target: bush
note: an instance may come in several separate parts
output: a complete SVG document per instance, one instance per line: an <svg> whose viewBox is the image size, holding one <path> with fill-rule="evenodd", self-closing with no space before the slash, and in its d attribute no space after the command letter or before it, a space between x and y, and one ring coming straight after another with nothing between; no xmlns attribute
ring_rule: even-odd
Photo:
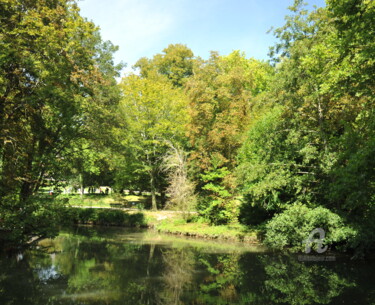
<svg viewBox="0 0 375 305"><path fill-rule="evenodd" d="M252 205L248 202L243 202L240 207L239 214L239 221L241 224L248 225L259 225L272 218L276 211L272 210L268 210L258 205Z"/></svg>
<svg viewBox="0 0 375 305"><path fill-rule="evenodd" d="M78 213L78 221L81 223L87 223L92 222L96 220L96 210L94 209L88 209L80 208L82 209L77 209Z"/></svg>
<svg viewBox="0 0 375 305"><path fill-rule="evenodd" d="M369 208L364 215L360 215L352 218L353 227L356 229L357 233L352 240L350 240L349 246L355 251L354 256L356 258L362 257L369 253L372 257L372 253L374 253L375 245L375 221L374 223L375 215L375 205L374 207Z"/></svg>
<svg viewBox="0 0 375 305"><path fill-rule="evenodd" d="M210 221L206 218L205 218L198 214L191 214L189 218L185 221L188 223L198 223L200 224L205 223L209 223Z"/></svg>
<svg viewBox="0 0 375 305"><path fill-rule="evenodd" d="M121 211L117 210L102 209L98 209L96 216L95 224L106 225L119 225L119 226L123 225L125 216L125 213Z"/></svg>
<svg viewBox="0 0 375 305"><path fill-rule="evenodd" d="M60 200L54 200L51 198L42 196L30 198L29 200L21 202L15 197L9 196L5 198L1 198L0 207L0 243L18 246L26 243L35 237L53 237L57 235L59 226L64 216L64 202Z"/></svg>
<svg viewBox="0 0 375 305"><path fill-rule="evenodd" d="M69 208L65 207L62 213L61 225L63 226L67 226L72 225L78 223L79 213L79 209L73 208Z"/></svg>
<svg viewBox="0 0 375 305"><path fill-rule="evenodd" d="M230 199L226 200L219 198L215 200L206 199L206 198L199 201L198 207L199 215L204 218L208 220L211 225L222 225L230 223L236 221L238 217L238 205L236 200Z"/></svg>
<svg viewBox="0 0 375 305"><path fill-rule="evenodd" d="M125 226L134 227L146 227L147 225L144 215L145 214L139 213L135 213L137 214L124 214L126 215L124 224Z"/></svg>
<svg viewBox="0 0 375 305"><path fill-rule="evenodd" d="M271 248L280 249L288 246L293 251L303 251L305 248L305 242L309 236L311 231L317 228L321 228L325 230L326 235L324 239L324 245L331 247L345 246L344 249L347 247L348 243L355 235L355 230L345 224L342 218L338 215L323 207L310 208L301 204L294 204L281 213L276 215L265 225L265 244Z"/></svg>
<svg viewBox="0 0 375 305"><path fill-rule="evenodd" d="M66 208L64 212L64 220L63 225L78 224L91 224L113 226L138 227L143 227L147 226L143 213L129 214L123 211L119 210L104 209L82 208Z"/></svg>

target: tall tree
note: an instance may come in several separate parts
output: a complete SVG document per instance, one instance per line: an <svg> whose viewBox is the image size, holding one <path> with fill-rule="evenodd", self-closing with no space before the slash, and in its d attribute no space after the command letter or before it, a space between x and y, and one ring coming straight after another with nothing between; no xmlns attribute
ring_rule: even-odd
<svg viewBox="0 0 375 305"><path fill-rule="evenodd" d="M234 178L231 172L235 166L237 151L242 142L243 133L252 119L252 108L255 103L255 97L267 89L269 77L272 73L272 69L268 64L252 59L247 59L240 51L236 51L227 56L221 56L213 52L209 61L201 61L197 63L193 75L186 84L186 90L189 97L189 109L192 120L188 126L188 136L192 146L191 161L195 165L198 188L206 198L213 199L203 204L202 209L213 216L229 207L234 195L235 183ZM228 221L226 216L219 222ZM233 214L228 212L223 214Z"/></svg>
<svg viewBox="0 0 375 305"><path fill-rule="evenodd" d="M172 44L165 48L162 54L157 54L150 59L144 57L138 60L134 67L140 69L140 73L142 77L148 77L153 74L157 74L164 75L172 82L174 86L180 87L184 85L186 81L193 73L193 66L195 61L193 52L186 46L181 44Z"/></svg>
<svg viewBox="0 0 375 305"><path fill-rule="evenodd" d="M115 49L110 47L109 43L103 44L97 29L92 23L87 21L79 15L79 10L74 1L14 1L1 2L1 37L2 55L0 61L1 106L0 110L1 138L1 195L18 192L22 201L37 191L46 176L53 176L53 172L59 168L58 164L62 157L64 149L69 146L83 129L92 107L98 107L102 101L98 99L98 93L111 82L117 71L113 66L111 54Z"/></svg>
<svg viewBox="0 0 375 305"><path fill-rule="evenodd" d="M251 118L251 109L254 103L254 97L267 89L267 82L272 69L266 64L253 59L247 59L238 50L227 56L220 56L216 53L212 53L211 57L207 62L202 61L195 71L194 76L190 78L186 86L190 102L189 108L192 118L188 131L189 138L194 148L193 159L198 159L201 169L208 169L210 165L210 155L217 155L224 165L232 169L235 163L236 151L240 145L243 133Z"/></svg>
<svg viewBox="0 0 375 305"><path fill-rule="evenodd" d="M140 181L144 181L141 177L147 177L148 185L152 195L152 208L157 210L156 197L156 191L163 192L162 187L162 183L165 178L160 168L162 157L168 149L168 142L176 143L182 141L185 126L187 122L187 117L186 108L187 104L186 99L182 92L179 88L174 88L172 84L164 77L148 78L142 78L135 75L130 75L122 80L120 86L122 93L122 97L119 108L119 114L122 127L118 129L116 133L120 143L124 148L125 156L125 162L133 164L134 172L130 174L140 177Z"/></svg>
<svg viewBox="0 0 375 305"><path fill-rule="evenodd" d="M0 197L3 202L1 215L13 215L18 220L17 229L24 238L44 229L42 222L39 230L35 223L30 224L28 219L36 215L41 216L47 210L37 204L29 204L27 199L38 191L46 179L52 180L64 166L65 154L78 138L87 131L93 110L102 106L103 100L99 95L113 85L117 71L112 62L112 53L116 48L109 43L103 43L96 26L79 15L79 9L74 0L40 0L34 1L12 0L0 2L0 46L1 50L0 67ZM3 223L3 227L14 226L11 221Z"/></svg>

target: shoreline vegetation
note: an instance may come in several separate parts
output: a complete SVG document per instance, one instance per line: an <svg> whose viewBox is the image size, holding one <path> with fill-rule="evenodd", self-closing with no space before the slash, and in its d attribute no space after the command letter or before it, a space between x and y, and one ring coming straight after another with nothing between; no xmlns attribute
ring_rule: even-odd
<svg viewBox="0 0 375 305"><path fill-rule="evenodd" d="M210 225L208 220L203 219L196 211L180 211L163 209L155 211L146 208L149 197L144 195L126 195L113 194L109 195L85 195L82 197L79 195L60 195L68 205L67 209L73 209L73 211L68 210L64 218L76 224L109 225L113 226L136 227L150 228L162 233L168 233L177 235L195 237L207 239L216 239L260 244L260 240L257 238L258 230L252 229L245 225L238 223L234 223L223 225Z"/></svg>
<svg viewBox="0 0 375 305"><path fill-rule="evenodd" d="M191 211L159 210L155 211L142 208L147 204L148 197L140 195L129 195L121 196L115 194L108 196L94 196L86 195L82 198L78 195L62 196L68 200L69 207L65 219L77 224L107 225L129 227L141 227L153 229L161 233L167 233L177 235L207 239L215 239L248 243L253 244L262 244L258 237L260 230L251 229L247 226L239 223L234 223L223 225L210 225L208 221L200 217L196 211Z"/></svg>

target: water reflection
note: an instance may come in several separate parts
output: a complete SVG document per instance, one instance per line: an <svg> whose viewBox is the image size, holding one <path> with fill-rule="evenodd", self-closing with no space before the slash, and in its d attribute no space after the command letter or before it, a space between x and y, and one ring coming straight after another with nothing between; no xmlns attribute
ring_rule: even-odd
<svg viewBox="0 0 375 305"><path fill-rule="evenodd" d="M162 255L164 266L163 278L164 284L163 288L160 293L161 304L181 304L182 297L185 291L188 291L193 288L193 277L195 269L195 257L192 249L167 249L162 251Z"/></svg>
<svg viewBox="0 0 375 305"><path fill-rule="evenodd" d="M293 304L297 305L312 304L328 304L336 297L340 295L345 288L354 287L356 283L347 276L342 276L330 268L331 266L320 263L307 264L299 262L294 257L282 256L276 257L263 257L262 260L267 279L265 281L265 287L270 297L271 303Z"/></svg>
<svg viewBox="0 0 375 305"><path fill-rule="evenodd" d="M67 232L52 240L45 240L40 243L40 248L27 252L9 257L0 256L0 305L19 304L133 304L302 304L373 304L375 300L374 279L375 262L355 262L344 259L337 262L301 262L294 256L272 254L253 249L247 249L240 246L181 239L148 232L131 232L121 229L107 229L79 228L78 232Z"/></svg>

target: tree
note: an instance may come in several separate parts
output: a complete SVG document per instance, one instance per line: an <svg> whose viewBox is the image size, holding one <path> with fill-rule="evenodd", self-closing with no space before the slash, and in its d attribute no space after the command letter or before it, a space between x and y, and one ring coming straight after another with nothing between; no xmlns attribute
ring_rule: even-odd
<svg viewBox="0 0 375 305"><path fill-rule="evenodd" d="M268 64L252 59L246 59L244 54L236 51L227 56L221 56L213 52L209 61L201 61L197 63L193 75L186 84L186 90L189 97L189 109L191 117L191 121L188 126L188 136L192 149L190 160L195 168L195 179L198 189L207 198L211 198L214 209L209 208L210 204L206 199L200 206L205 211L211 211L209 217L212 221L216 214L224 213L233 216L232 209L236 186L232 172L236 163L237 150L241 145L244 132L251 121L253 117L252 109L255 104L255 97L267 89L272 69ZM212 174L216 179L207 178ZM228 217L224 217L220 222L224 219L228 222Z"/></svg>
<svg viewBox="0 0 375 305"><path fill-rule="evenodd" d="M2 145L0 149L2 156L1 180L2 184L1 190L3 194L19 191L21 200L24 200L37 191L46 176L53 176L53 172L59 168L57 159L61 159L64 151L83 130L89 107L100 105L100 101L90 99L116 73L110 62L112 49L101 48L102 42L95 26L78 15L79 11L75 3L70 1L38 1L34 3L19 1L11 1L3 4L5 13L2 29L4 53L1 59L2 106L0 118ZM104 53L106 54L107 70L102 69L100 64Z"/></svg>
<svg viewBox="0 0 375 305"><path fill-rule="evenodd" d="M374 15L374 4L367 1L327 1L327 7L318 9L310 13L301 8L301 1L296 1L292 9L294 16L289 17L285 26L276 30L276 34L281 40L276 49L281 52L276 69L276 75L268 97L275 105L252 125L240 153L240 172L239 179L242 183L242 189L247 198L248 207L265 204L273 208L282 209L295 202L303 203L310 207L323 206L340 215L345 215L346 221L357 229L357 243L355 247L361 248L360 244L370 247L373 242L368 240L368 229L373 230L370 219L374 213L373 204L375 188L372 182L375 176L373 157L369 157L374 154L374 98L372 92L374 87L373 78L373 62L369 58L369 54L375 45L368 35L375 32L371 20Z"/></svg>
<svg viewBox="0 0 375 305"><path fill-rule="evenodd" d="M74 146L70 148L65 155L64 162L66 165L64 170L59 177L61 181L64 181L70 185L74 185L79 188L82 196L86 187L95 187L113 185L114 170L112 166L111 153L111 148L103 148L102 145L95 145L96 143L90 139L80 138L75 141ZM96 142L100 141L99 138Z"/></svg>
<svg viewBox="0 0 375 305"><path fill-rule="evenodd" d="M165 176L160 171L160 167L162 159L168 148L168 142L177 143L183 140L184 126L187 124L186 99L181 90L173 87L169 81L162 77L148 78L144 78L134 75L130 75L122 80L120 87L122 91L122 99L119 106L119 119L121 123L121 128L117 129L116 134L118 140L124 149L124 154L125 162L131 166L135 171L130 174L138 176L142 182L147 176L148 186L151 192L152 200L152 208L157 210L156 199L156 191L162 192L162 186Z"/></svg>
<svg viewBox="0 0 375 305"><path fill-rule="evenodd" d="M186 80L193 74L193 66L195 61L193 52L186 46L181 44L171 44L166 48L164 49L162 54L156 54L152 59L148 59L144 57L138 60L134 67L140 69L140 75L145 78L146 78L155 74L164 75L171 81L174 86L181 87L185 84Z"/></svg>
<svg viewBox="0 0 375 305"><path fill-rule="evenodd" d="M300 201L308 200L311 195L306 189L305 181L306 175L298 175L298 172L304 171L303 164L296 164L298 159L304 158L300 151L302 148L300 135L296 133L289 134L287 130L288 126L283 117L284 108L280 107L276 107L270 111L268 111L255 122L250 128L248 132L247 137L238 153L238 157L237 178L242 189L242 193L250 206L257 206L269 211L277 211L299 198ZM308 153L314 154L313 149ZM302 198L297 197L299 193Z"/></svg>
<svg viewBox="0 0 375 305"><path fill-rule="evenodd" d="M210 168L210 155L216 154L229 169L234 168L236 152L242 141L243 132L251 120L251 108L254 97L267 88L268 73L272 70L266 64L252 59L247 60L240 52L236 51L225 57L221 57L214 52L208 62L201 62L200 66L196 68L195 75L188 80L187 91L190 101L189 107L192 119L188 127L188 134L193 150L192 160L198 159L200 166L203 170Z"/></svg>
<svg viewBox="0 0 375 305"><path fill-rule="evenodd" d="M186 220L189 211L195 206L196 202L195 194L194 193L195 187L189 177L188 172L187 153L183 151L181 147L170 144L170 148L166 153L163 158L162 169L166 172L169 185L166 191L169 196L169 204L166 206L174 208L183 212L184 217Z"/></svg>
<svg viewBox="0 0 375 305"><path fill-rule="evenodd" d="M0 57L0 194L2 201L19 202L8 206L2 213L9 213L17 218L17 213L23 213L26 209L30 215L43 213L43 208L35 204L27 207L28 199L40 189L46 179L53 180L64 167L65 154L71 146L88 128L92 109L101 107L103 102L99 93L110 87L117 72L112 61L112 53L116 48L109 42L103 43L96 27L79 15L79 9L74 1L62 0L51 1L43 0L33 1L11 0L0 2L1 25L0 30L2 53ZM24 238L36 231L35 227L22 224L21 217L18 224ZM8 224L1 225L7 229Z"/></svg>

